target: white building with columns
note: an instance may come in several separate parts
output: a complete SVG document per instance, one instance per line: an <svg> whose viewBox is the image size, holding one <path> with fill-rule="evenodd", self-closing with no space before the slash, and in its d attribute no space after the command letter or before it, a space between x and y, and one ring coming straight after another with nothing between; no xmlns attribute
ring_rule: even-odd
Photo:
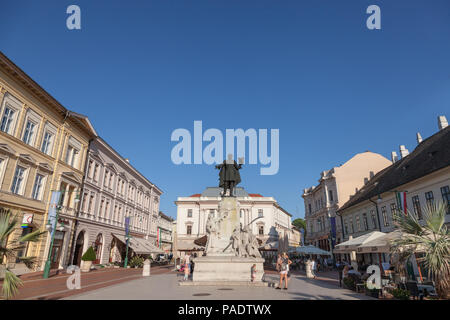
<svg viewBox="0 0 450 320"><path fill-rule="evenodd" d="M251 230L263 244L275 241L285 236L289 237L291 233L291 215L279 205L274 197L266 197L259 194L249 194L243 188L239 187L235 189L239 204L241 225L245 226L251 223ZM202 194L196 194L186 197L178 197L175 203L177 206L177 242L176 249L178 252L178 256L183 256L185 252L201 251L202 247L194 243L194 240L206 235L206 223L209 213L217 214L218 210L218 204L221 199L220 194L222 189L217 187L209 187L204 190ZM262 217L256 220L254 220L258 217Z"/></svg>
<svg viewBox="0 0 450 320"><path fill-rule="evenodd" d="M75 244L72 248L71 255L73 264L79 265L82 254L92 245L97 255L96 263L106 263L124 260L125 232L125 217L130 217L130 234L133 238L130 242L130 249L139 254L149 254L148 249L156 245L158 215L160 198L162 191L139 172L130 164L129 160L122 157L102 139L98 137L90 143L83 185L75 235Z"/></svg>

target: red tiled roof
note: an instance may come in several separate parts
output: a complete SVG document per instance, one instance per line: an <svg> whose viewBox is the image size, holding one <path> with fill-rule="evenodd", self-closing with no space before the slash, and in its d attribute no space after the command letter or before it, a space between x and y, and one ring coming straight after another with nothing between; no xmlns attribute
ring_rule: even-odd
<svg viewBox="0 0 450 320"><path fill-rule="evenodd" d="M202 195L200 194L194 194L189 197L199 197Z"/></svg>

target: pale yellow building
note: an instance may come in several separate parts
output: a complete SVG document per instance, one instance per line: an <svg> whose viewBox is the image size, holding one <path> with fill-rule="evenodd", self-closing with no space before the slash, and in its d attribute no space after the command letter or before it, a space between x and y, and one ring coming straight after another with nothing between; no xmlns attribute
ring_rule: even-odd
<svg viewBox="0 0 450 320"><path fill-rule="evenodd" d="M89 141L97 135L87 117L70 111L63 106L4 55L0 51L0 207L10 209L24 225L13 233L10 238L15 239L27 232L38 230L46 231L47 216L49 205L51 190L65 190L61 203L60 219L57 228L52 254L52 268L57 268L64 263L68 246L72 243L72 233L78 195L82 181ZM47 231L40 242L31 244L20 254L24 256L35 256L39 258L35 270L43 270L48 254L49 242ZM9 266L18 273L30 272L21 262L15 261L8 261Z"/></svg>

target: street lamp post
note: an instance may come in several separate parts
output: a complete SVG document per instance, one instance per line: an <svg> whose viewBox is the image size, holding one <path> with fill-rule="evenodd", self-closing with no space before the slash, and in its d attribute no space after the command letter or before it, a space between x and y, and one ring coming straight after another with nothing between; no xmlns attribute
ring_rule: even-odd
<svg viewBox="0 0 450 320"><path fill-rule="evenodd" d="M128 257L129 239L130 239L129 232L130 217L125 217L125 228L126 248L126 253L124 263L124 267L126 270L128 263Z"/></svg>

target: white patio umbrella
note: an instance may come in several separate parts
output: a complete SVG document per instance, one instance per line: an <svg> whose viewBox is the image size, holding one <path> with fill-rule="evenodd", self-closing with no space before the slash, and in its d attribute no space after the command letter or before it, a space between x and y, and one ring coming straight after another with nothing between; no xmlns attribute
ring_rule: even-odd
<svg viewBox="0 0 450 320"><path fill-rule="evenodd" d="M296 252L299 253L315 255L327 255L331 256L331 253L327 251L321 249L311 245L307 245L309 246L304 246L298 247L296 248Z"/></svg>

